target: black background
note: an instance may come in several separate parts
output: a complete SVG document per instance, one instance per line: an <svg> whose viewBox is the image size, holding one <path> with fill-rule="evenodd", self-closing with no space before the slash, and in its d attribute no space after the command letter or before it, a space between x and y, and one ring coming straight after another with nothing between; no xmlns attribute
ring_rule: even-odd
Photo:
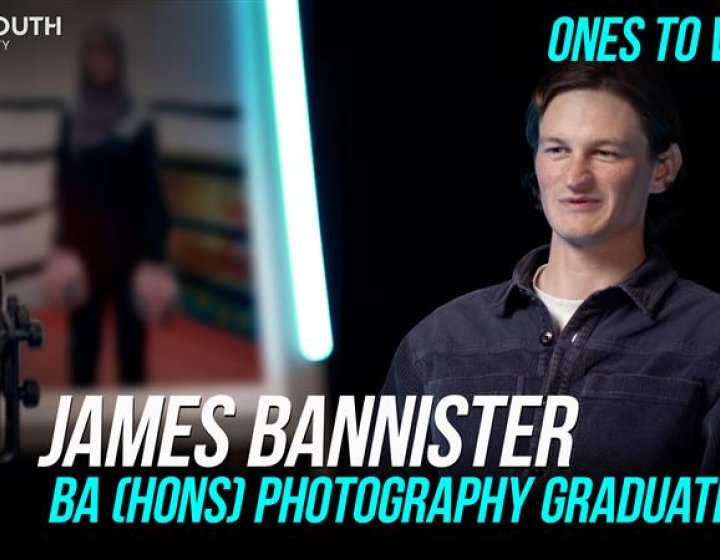
<svg viewBox="0 0 720 560"><path fill-rule="evenodd" d="M720 4L709 2L570 2L498 3L341 2L303 0L302 9L309 96L321 216L336 345L330 364L332 393L374 394L381 386L394 351L404 334L435 307L461 294L508 278L517 259L533 246L549 241L549 229L520 180L531 168L532 158L524 138L524 118L533 85L553 64L548 61L547 50L553 21L560 16L644 16L647 28L638 34L642 44L641 61L654 63L660 28L655 22L658 15L699 16L703 25L698 53L691 63L656 63L679 106L687 141L685 154L686 178L677 195L683 221L659 243L682 274L715 290L720 289L720 271L714 262L720 254L718 162L720 158L720 62L711 62L714 16L720 16Z"/></svg>

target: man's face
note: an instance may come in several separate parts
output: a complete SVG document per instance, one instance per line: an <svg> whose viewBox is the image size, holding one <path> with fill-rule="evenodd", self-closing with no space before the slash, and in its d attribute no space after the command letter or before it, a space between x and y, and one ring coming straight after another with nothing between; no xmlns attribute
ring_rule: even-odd
<svg viewBox="0 0 720 560"><path fill-rule="evenodd" d="M649 145L638 115L632 105L616 95L601 90L572 90L558 95L549 104L540 122L538 149L535 158L535 169L538 180L543 210L556 236L576 246L586 246L601 241L618 238L631 231L642 231L645 209L649 193L664 190L653 179L656 163L650 156Z"/></svg>

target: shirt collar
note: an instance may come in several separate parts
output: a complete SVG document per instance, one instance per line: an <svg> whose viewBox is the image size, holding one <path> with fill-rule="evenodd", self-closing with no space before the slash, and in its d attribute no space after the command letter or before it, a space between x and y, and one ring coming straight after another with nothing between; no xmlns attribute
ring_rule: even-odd
<svg viewBox="0 0 720 560"><path fill-rule="evenodd" d="M628 295L635 305L648 315L653 315L661 298L677 279L678 275L660 249L655 246L649 246L645 261L631 273L618 285L608 289L619 289ZM512 278L489 305L500 315L506 315L511 311L513 303L517 301L517 297L521 292L532 293L532 279L538 267L548 262L549 252L549 245L543 245L531 251L521 258L514 270Z"/></svg>

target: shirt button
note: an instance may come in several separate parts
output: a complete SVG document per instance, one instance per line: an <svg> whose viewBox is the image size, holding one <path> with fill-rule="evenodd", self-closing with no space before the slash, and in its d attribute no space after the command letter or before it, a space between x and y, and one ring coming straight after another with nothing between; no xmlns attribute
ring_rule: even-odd
<svg viewBox="0 0 720 560"><path fill-rule="evenodd" d="M553 333L550 331L546 331L541 334L540 339L541 344L545 346L550 346L553 342Z"/></svg>
<svg viewBox="0 0 720 560"><path fill-rule="evenodd" d="M535 466L530 469L530 474L534 476L541 476L543 473L543 468Z"/></svg>

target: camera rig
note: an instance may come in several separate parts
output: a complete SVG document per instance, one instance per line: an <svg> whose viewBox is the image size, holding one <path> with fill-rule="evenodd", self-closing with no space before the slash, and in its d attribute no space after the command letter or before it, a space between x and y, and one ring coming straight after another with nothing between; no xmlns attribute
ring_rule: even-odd
<svg viewBox="0 0 720 560"><path fill-rule="evenodd" d="M0 389L5 403L4 426L4 441L0 459L0 463L10 462L20 453L20 406L33 407L38 405L40 394L38 385L35 381L27 380L20 384L19 359L20 344L26 342L30 348L36 348L42 345L43 337L43 328L40 321L31 319L27 306L20 304L16 296L6 296L5 281L4 275L0 274Z"/></svg>

